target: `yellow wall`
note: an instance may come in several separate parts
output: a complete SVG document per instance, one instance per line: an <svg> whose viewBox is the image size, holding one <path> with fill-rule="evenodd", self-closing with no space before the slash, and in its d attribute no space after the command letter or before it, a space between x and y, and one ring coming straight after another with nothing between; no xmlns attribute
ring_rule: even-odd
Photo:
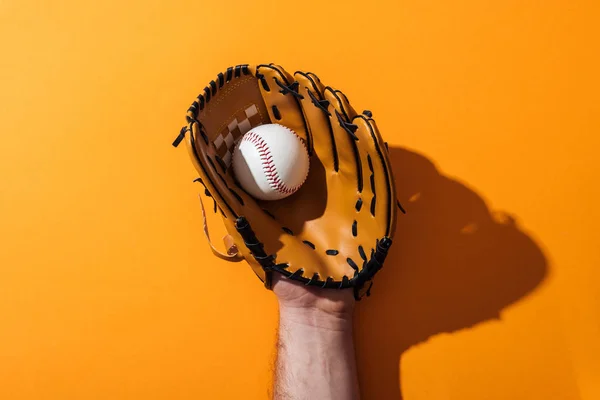
<svg viewBox="0 0 600 400"><path fill-rule="evenodd" d="M373 296L358 305L355 334L364 399L462 399L600 399L600 272L598 163L595 156L600 142L599 3L591 0L501 1L258 1L64 1L0 0L0 399L265 399L269 383L276 323L276 302L243 263L229 265L212 257L203 237L193 169L185 151L170 146L194 97L217 72L236 63L276 62L288 68L314 70L325 83L343 89L357 109L371 108L391 148L400 196L409 213L400 218L396 244L385 268L376 279Z"/></svg>

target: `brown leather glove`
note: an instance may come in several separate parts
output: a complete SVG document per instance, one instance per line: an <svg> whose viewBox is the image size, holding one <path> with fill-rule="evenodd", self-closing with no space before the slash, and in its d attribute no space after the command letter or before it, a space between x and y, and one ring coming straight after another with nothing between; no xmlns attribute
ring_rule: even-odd
<svg viewBox="0 0 600 400"><path fill-rule="evenodd" d="M396 224L397 200L387 149L368 110L357 115L342 92L324 86L313 73L297 72L292 76L279 66L271 64L258 66L240 65L228 69L208 85L187 111L187 124L172 145L176 146L185 138L193 164L200 175L198 181L204 184L206 194L214 199L215 209L220 211L227 229L240 252L266 286L270 289L273 272L308 285L334 289L353 288L357 299L370 290L373 276L382 266L392 242ZM310 157L310 173L304 185L293 195L279 201L262 201L252 198L237 183L230 167L232 152L237 140L252 127L275 122L291 129L305 141Z"/></svg>

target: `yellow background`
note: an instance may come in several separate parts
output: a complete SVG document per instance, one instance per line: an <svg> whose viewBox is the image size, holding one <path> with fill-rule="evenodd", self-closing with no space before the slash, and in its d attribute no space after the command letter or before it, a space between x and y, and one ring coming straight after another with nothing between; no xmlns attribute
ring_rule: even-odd
<svg viewBox="0 0 600 400"><path fill-rule="evenodd" d="M390 142L399 195L409 214L400 217L397 240L387 265L376 280L372 297L357 305L356 337L362 392L364 399L537 399L600 399L600 278L598 148L600 143L599 6L594 0L331 1L73 1L0 0L0 399L265 399L268 391L277 317L275 300L244 264L228 264L213 258L203 237L194 172L185 150L169 145L183 124L186 107L217 72L237 63L276 62L291 70L306 69L316 72L326 84L343 89L357 109L371 109L385 138Z"/></svg>

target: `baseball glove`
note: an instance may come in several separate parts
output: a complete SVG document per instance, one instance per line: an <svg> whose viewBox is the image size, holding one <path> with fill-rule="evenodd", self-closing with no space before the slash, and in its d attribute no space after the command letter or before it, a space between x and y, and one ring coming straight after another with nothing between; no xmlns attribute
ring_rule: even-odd
<svg viewBox="0 0 600 400"><path fill-rule="evenodd" d="M215 211L220 213L233 242L228 252L230 257L241 256L248 262L267 288L271 287L272 275L276 273L311 286L335 289L353 288L356 299L369 295L373 277L382 267L391 244L395 229L398 203L386 145L379 133L370 111L356 113L343 93L323 85L315 74L297 71L293 76L275 64L255 66L243 65L229 68L208 84L187 111L187 122L174 142L174 147L185 139L193 163L200 176L197 180L204 185L206 195L213 198ZM297 192L281 201L262 201L254 199L241 188L230 168L233 149L238 139L254 126L270 123L282 124L292 130L305 142L310 158L310 170L307 180Z"/></svg>

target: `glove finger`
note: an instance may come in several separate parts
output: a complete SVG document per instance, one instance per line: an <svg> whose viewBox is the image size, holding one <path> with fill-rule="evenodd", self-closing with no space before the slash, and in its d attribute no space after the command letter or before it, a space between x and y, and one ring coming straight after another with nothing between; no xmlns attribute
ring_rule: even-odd
<svg viewBox="0 0 600 400"><path fill-rule="evenodd" d="M350 181L355 180L357 192L362 192L363 188L363 168L355 133L357 126L352 123L352 119L356 114L344 94L329 87L326 87L324 91L325 99L329 101L329 105L328 110L330 114L330 121L336 144L339 163L339 174Z"/></svg>
<svg viewBox="0 0 600 400"><path fill-rule="evenodd" d="M373 119L361 114L354 117L353 121L358 128L355 133L358 138L359 150L365 166L364 175L366 180L362 196L364 200L366 210L373 218L365 218L363 223L374 224L369 231L373 232L380 231L380 235L391 236L395 225L395 188L387 152Z"/></svg>
<svg viewBox="0 0 600 400"><path fill-rule="evenodd" d="M324 87L317 76L309 72L305 72L297 71L294 75L295 79L299 82L299 91L304 97L300 101L311 137L313 141L313 146L314 152L321 162L326 170L333 170L338 171L339 166L336 142L334 137L330 120L330 113L328 109L329 102L323 97Z"/></svg>
<svg viewBox="0 0 600 400"><path fill-rule="evenodd" d="M310 156L312 153L312 140L299 102L304 96L298 92L299 83L294 78L281 67L273 64L257 66L255 74L260 83L259 87L272 123L277 123L285 126L292 130L301 138L305 141Z"/></svg>
<svg viewBox="0 0 600 400"><path fill-rule="evenodd" d="M234 219L238 218L238 212L243 203L236 191L231 191L223 177L217 169L215 161L215 152L214 145L208 141L207 137L201 126L196 120L192 120L188 126L187 147L191 157L192 162L200 175L200 179L207 191L220 206L223 213L224 217Z"/></svg>
<svg viewBox="0 0 600 400"><path fill-rule="evenodd" d="M387 143L383 140L375 120L369 116L368 121L373 133L377 139L376 143L382 157L382 166L385 167L385 173L388 179L389 187L389 203L390 217L389 219L390 223L388 236L393 239L396 227L397 210L400 209L404 214L405 212L397 197L396 186L388 148Z"/></svg>

